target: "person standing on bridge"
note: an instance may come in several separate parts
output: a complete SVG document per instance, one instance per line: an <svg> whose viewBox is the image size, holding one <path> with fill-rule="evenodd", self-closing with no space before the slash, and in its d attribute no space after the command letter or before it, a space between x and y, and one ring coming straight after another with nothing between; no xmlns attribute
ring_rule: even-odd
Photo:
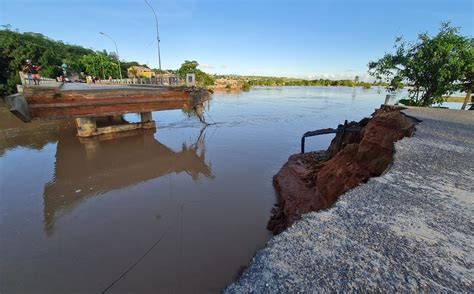
<svg viewBox="0 0 474 294"><path fill-rule="evenodd" d="M32 65L31 68L31 72L34 84L37 85L41 84L40 83L40 77L41 79L39 72L40 71L42 67L41 63L38 63L38 65Z"/></svg>
<svg viewBox="0 0 474 294"><path fill-rule="evenodd" d="M28 84L30 84L32 80L32 75L31 71L32 65L30 60L26 60L24 65L22 69L22 72L26 75L28 82Z"/></svg>

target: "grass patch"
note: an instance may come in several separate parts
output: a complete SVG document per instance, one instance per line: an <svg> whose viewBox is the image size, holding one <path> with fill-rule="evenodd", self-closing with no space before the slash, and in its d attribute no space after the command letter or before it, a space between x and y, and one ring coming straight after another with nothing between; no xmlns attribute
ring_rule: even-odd
<svg viewBox="0 0 474 294"><path fill-rule="evenodd" d="M445 97L447 103L448 102L464 102L465 97L463 96L448 96L450 97Z"/></svg>

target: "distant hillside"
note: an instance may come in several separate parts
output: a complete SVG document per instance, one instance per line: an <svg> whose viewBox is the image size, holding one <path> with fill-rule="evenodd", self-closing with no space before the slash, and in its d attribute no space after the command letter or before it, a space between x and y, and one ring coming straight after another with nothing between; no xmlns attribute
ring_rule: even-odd
<svg viewBox="0 0 474 294"><path fill-rule="evenodd" d="M356 75L352 81L347 79L343 80L317 79L312 80L282 77L249 76L229 75L214 75L214 78L222 83L228 80L228 85L235 85L230 81L238 81L242 87L250 86L339 86L358 87L371 88L371 86L386 86L386 83L382 83L378 82L371 83L359 81L359 79Z"/></svg>

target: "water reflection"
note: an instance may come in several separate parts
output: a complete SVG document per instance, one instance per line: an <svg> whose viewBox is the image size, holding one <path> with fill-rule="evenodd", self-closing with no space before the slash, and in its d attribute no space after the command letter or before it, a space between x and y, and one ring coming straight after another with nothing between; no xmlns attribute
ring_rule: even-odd
<svg viewBox="0 0 474 294"><path fill-rule="evenodd" d="M55 168L53 180L45 185L43 194L44 200L44 231L51 236L54 230L54 223L56 219L90 197L102 194L109 191L120 189L170 174L183 172L189 175L193 181L197 181L202 177L214 179L210 165L206 163L205 134L205 129L202 129L197 139L191 144L184 142L178 152L155 140L154 131L136 131L105 135L95 138L78 138L67 132L60 133L57 145Z"/></svg>
<svg viewBox="0 0 474 294"><path fill-rule="evenodd" d="M206 146L203 138L183 141L199 137L198 118L185 116L181 110L159 112L152 114L159 128L156 134L143 133L121 138L100 138L96 141L80 142L76 136L73 122L45 122L25 124L6 111L10 118L3 119L0 106L0 248L0 293L62 293L66 288L82 293L100 292L134 263L164 234L163 240L110 290L115 293L216 293L234 280L237 273L268 240L270 235L265 227L276 198L271 180L290 154L298 152L301 134L309 130L335 126L345 119L358 120L368 115L384 101L385 93L378 95L376 89L356 90L352 100L353 88L335 88L290 87L254 89L250 92L216 94L211 102L212 111L205 116L218 124L207 129ZM330 136L309 142L308 151L328 148ZM135 114L128 114L125 119L140 119Z"/></svg>
<svg viewBox="0 0 474 294"><path fill-rule="evenodd" d="M0 158L4 155L6 151L22 147L36 150L40 150L47 144L56 142L59 134L60 129L66 127L67 123L63 122L50 121L48 122L35 122L26 124L22 122L8 111L4 106L3 103L0 103Z"/></svg>

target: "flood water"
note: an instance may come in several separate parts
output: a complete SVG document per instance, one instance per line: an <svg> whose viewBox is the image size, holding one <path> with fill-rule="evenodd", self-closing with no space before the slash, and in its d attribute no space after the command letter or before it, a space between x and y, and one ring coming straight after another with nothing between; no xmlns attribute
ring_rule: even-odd
<svg viewBox="0 0 474 294"><path fill-rule="evenodd" d="M234 280L242 266L246 265L258 249L263 247L271 236L266 227L275 198L271 178L291 154L299 152L301 136L305 131L335 126L345 120L358 120L369 115L384 101L385 93L376 89L287 87L283 88L258 88L246 93L216 93L206 108L206 121L217 123L204 129L199 121L180 110L153 113L157 131L125 133L117 137L104 137L80 140L76 135L73 121L52 121L24 124L0 106L0 293L97 293L105 290L109 293L137 292L144 293L215 293ZM326 149L332 136L307 138L307 150ZM125 119L132 121L139 119L136 114L128 114Z"/></svg>

